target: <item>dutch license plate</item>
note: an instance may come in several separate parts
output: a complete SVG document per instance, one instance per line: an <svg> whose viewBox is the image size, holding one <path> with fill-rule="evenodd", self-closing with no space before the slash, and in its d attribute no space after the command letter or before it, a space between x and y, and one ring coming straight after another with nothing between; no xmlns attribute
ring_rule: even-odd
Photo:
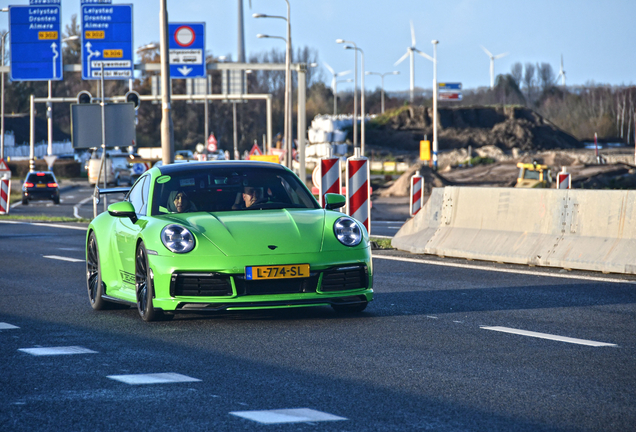
<svg viewBox="0 0 636 432"><path fill-rule="evenodd" d="M310 264L298 264L296 265L262 266L253 266L245 268L246 279L249 280L276 279L301 278L310 277Z"/></svg>
<svg viewBox="0 0 636 432"><path fill-rule="evenodd" d="M46 184L37 184L36 187L38 188L42 188L46 187Z"/></svg>

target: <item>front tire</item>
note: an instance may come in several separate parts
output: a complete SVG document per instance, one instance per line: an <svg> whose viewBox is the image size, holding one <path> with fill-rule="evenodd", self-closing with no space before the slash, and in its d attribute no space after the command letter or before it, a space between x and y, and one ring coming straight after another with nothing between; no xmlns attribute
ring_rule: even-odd
<svg viewBox="0 0 636 432"><path fill-rule="evenodd" d="M88 294L90 303L94 310L102 310L107 308L107 302L102 297L105 291L105 285L102 280L100 262L95 233L91 232L87 243L86 264L86 273Z"/></svg>
<svg viewBox="0 0 636 432"><path fill-rule="evenodd" d="M155 311L153 305L154 289L150 275L147 253L144 243L142 241L137 248L135 263L136 292L137 304L137 308L140 316L144 321L148 322L160 319L161 311Z"/></svg>

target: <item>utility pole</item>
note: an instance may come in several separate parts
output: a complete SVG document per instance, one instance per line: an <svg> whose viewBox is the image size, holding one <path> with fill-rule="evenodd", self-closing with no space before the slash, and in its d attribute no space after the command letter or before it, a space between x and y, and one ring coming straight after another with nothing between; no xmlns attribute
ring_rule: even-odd
<svg viewBox="0 0 636 432"><path fill-rule="evenodd" d="M161 79L162 105L161 135L162 161L164 165L174 162L174 132L171 114L170 76L168 44L168 23L167 0L160 0L160 31Z"/></svg>

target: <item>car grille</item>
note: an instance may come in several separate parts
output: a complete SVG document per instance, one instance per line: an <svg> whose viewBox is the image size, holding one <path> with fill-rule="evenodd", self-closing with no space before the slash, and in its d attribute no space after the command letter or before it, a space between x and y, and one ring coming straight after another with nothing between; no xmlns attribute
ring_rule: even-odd
<svg viewBox="0 0 636 432"><path fill-rule="evenodd" d="M216 273L174 273L171 278L170 293L172 297L179 296L232 296L233 294L230 276Z"/></svg>
<svg viewBox="0 0 636 432"><path fill-rule="evenodd" d="M259 295L278 294L305 293L316 292L318 277L319 276L315 275L308 278L286 279L264 280L251 281L242 276L234 276L234 280L236 287L237 295Z"/></svg>
<svg viewBox="0 0 636 432"><path fill-rule="evenodd" d="M363 288L366 288L368 284L367 271L367 266L346 266L327 270L323 272L321 291L340 291Z"/></svg>

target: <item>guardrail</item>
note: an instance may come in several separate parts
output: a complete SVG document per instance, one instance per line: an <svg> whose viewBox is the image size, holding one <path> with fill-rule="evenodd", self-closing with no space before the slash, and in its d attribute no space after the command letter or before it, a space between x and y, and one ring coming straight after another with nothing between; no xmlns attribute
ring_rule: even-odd
<svg viewBox="0 0 636 432"><path fill-rule="evenodd" d="M447 187L435 188L425 207L404 225L392 240L393 247L410 252L509 263L631 274L636 274L636 191L602 190L582 190Z"/></svg>

